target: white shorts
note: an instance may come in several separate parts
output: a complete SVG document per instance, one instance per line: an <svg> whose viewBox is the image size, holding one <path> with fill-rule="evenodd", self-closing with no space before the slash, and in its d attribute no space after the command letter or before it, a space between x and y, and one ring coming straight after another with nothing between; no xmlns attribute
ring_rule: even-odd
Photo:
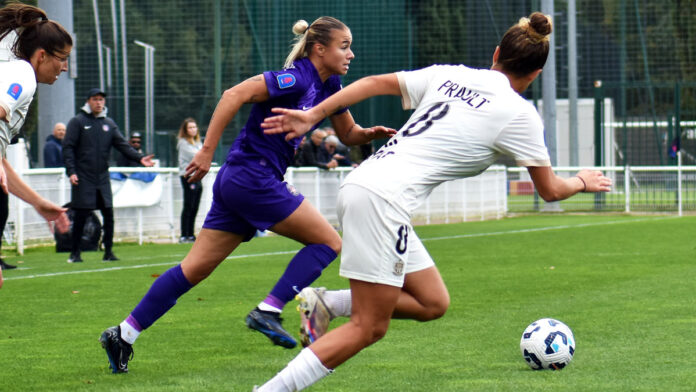
<svg viewBox="0 0 696 392"><path fill-rule="evenodd" d="M346 184L339 191L337 208L339 221L343 229L343 240L341 256L340 275L350 279L402 287L406 274L418 271L434 266L434 262L411 226L410 219L407 213L391 204L371 191L358 185Z"/></svg>

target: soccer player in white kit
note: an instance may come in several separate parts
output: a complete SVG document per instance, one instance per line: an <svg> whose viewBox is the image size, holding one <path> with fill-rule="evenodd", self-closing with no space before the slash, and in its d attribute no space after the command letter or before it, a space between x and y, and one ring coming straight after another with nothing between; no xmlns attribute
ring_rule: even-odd
<svg viewBox="0 0 696 392"><path fill-rule="evenodd" d="M0 157L2 161L0 168L0 191L13 194L33 206L40 215L50 222L55 222L57 230L66 232L70 225L65 209L43 198L26 184L12 168L6 158L6 150L12 138L18 134L24 122L38 83L53 84L61 73L67 71L67 60L72 48L72 38L61 25L48 19L44 11L36 7L17 3L12 3L0 9L0 53L9 57L0 62ZM0 288L3 280L0 271Z"/></svg>
<svg viewBox="0 0 696 392"><path fill-rule="evenodd" d="M534 13L508 30L493 55L493 65L490 70L473 69L464 66L438 65L414 71L366 77L350 85L307 112L279 109L274 111L283 115L267 119L265 127L268 133L288 132L287 137L295 137L307 131L308 125L340 108L376 95L401 95L404 109L415 109L410 119L386 145L346 177L338 196L338 212L343 228L343 241L340 275L350 280L352 308L349 322L320 337L305 349L272 379L257 391L299 391L332 372L334 368L384 336L392 317L426 321L441 317L449 305L449 295L437 268L411 226L410 216L436 186L446 181L478 175L503 155L513 156L518 165L527 167L539 194L546 201L562 200L580 192L609 191L612 182L598 171L582 170L574 178L562 178L554 174L544 140L542 122L534 107L519 95L539 75L548 55L552 19L540 13Z"/></svg>

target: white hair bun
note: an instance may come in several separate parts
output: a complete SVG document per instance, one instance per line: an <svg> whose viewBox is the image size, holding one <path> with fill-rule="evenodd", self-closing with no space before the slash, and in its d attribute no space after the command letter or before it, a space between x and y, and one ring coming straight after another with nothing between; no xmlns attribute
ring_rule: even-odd
<svg viewBox="0 0 696 392"><path fill-rule="evenodd" d="M309 26L308 22L304 20L298 20L293 26L292 30L295 35L300 35L305 33Z"/></svg>

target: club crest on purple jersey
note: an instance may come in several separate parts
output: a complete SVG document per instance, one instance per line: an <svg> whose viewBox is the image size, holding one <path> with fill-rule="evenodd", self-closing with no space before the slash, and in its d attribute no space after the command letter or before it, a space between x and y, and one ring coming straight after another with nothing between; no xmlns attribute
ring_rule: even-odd
<svg viewBox="0 0 696 392"><path fill-rule="evenodd" d="M295 76L289 73L284 73L286 74L277 75L277 79L280 90L281 89L287 88L292 86L296 83L296 79Z"/></svg>
<svg viewBox="0 0 696 392"><path fill-rule="evenodd" d="M102 127L102 128L104 132L108 132L109 130L109 126L106 124L105 123Z"/></svg>
<svg viewBox="0 0 696 392"><path fill-rule="evenodd" d="M10 97L11 97L16 100L18 99L22 92L22 87L19 83L14 83L9 86L7 93Z"/></svg>
<svg viewBox="0 0 696 392"><path fill-rule="evenodd" d="M298 196L300 193L294 186L288 183L286 183L287 190L294 196Z"/></svg>

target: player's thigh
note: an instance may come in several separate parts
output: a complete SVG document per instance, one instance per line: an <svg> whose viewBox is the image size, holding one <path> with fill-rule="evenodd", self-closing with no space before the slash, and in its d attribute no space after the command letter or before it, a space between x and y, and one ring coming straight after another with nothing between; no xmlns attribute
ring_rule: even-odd
<svg viewBox="0 0 696 392"><path fill-rule="evenodd" d="M365 331L369 331L369 335L374 339L379 339L385 334L398 300L401 289L391 285L367 282L351 278L350 283L352 304L351 321Z"/></svg>
<svg viewBox="0 0 696 392"><path fill-rule="evenodd" d="M310 202L305 199L295 211L282 221L272 226L271 230L276 233L295 240L305 244L325 244L332 248L336 253L340 253L341 247L341 239L336 230L331 226L327 220Z"/></svg>
<svg viewBox="0 0 696 392"><path fill-rule="evenodd" d="M202 228L191 249L181 264L183 273L191 284L196 284L206 277L243 241L244 237L239 234L218 230Z"/></svg>

